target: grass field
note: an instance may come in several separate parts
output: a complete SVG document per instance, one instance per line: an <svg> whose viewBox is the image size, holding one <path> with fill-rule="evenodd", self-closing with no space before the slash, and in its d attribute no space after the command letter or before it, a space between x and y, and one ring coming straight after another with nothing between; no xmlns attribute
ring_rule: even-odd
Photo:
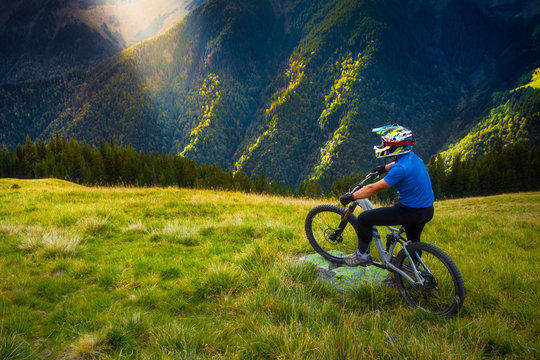
<svg viewBox="0 0 540 360"><path fill-rule="evenodd" d="M445 359L540 358L540 334L540 192L437 202L435 219L427 225L422 239L441 248L453 258L464 278L467 293L464 308L457 318L432 317L408 307L396 289L366 285L358 286L353 295L343 296L316 278L314 267L296 262L301 255L312 252L303 231L305 214L320 201L188 189L88 188L57 180L22 180L0 179L0 359L350 359L371 358Z"/></svg>

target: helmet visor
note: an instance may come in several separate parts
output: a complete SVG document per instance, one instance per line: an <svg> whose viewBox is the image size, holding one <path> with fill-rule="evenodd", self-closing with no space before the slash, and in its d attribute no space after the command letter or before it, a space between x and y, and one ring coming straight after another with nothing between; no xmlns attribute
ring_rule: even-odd
<svg viewBox="0 0 540 360"><path fill-rule="evenodd" d="M394 147L405 147L414 145L416 142L415 138L411 140L406 141L390 142L383 141L383 143L385 146Z"/></svg>

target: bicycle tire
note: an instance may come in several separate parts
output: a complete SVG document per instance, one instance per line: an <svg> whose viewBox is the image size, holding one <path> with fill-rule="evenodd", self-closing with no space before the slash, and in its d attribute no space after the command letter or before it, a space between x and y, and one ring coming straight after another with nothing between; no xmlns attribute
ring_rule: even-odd
<svg viewBox="0 0 540 360"><path fill-rule="evenodd" d="M341 222L341 218L346 211L346 209L334 205L324 204L315 207L307 214L305 222L305 229L306 235L311 245L315 251L329 261L340 264L344 264L346 258L356 250L358 243L357 228L355 222L349 218L348 223L343 232L341 241L333 241L328 236L331 232L335 231Z"/></svg>
<svg viewBox="0 0 540 360"><path fill-rule="evenodd" d="M415 252L419 252L423 263L424 263L430 271L425 271L420 264L419 267L422 275L429 281L423 286L415 286L405 279L399 274L395 272L395 278L397 287L408 304L416 308L439 315L455 315L460 311L463 305L465 297L465 290L463 280L457 267L450 257L440 249L433 245L427 243L417 242L406 244L405 246L412 258ZM398 253L394 263L398 268L409 273L413 279L414 277L410 270L411 266L407 267L410 261L403 249Z"/></svg>

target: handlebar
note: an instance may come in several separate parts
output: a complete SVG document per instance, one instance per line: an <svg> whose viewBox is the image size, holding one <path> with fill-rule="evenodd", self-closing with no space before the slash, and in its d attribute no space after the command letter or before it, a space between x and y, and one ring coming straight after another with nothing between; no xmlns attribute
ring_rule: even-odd
<svg viewBox="0 0 540 360"><path fill-rule="evenodd" d="M364 180L355 186L350 192L353 193L362 188L363 188L366 182L373 180L379 177L379 174L376 172L371 172L373 173L369 173Z"/></svg>

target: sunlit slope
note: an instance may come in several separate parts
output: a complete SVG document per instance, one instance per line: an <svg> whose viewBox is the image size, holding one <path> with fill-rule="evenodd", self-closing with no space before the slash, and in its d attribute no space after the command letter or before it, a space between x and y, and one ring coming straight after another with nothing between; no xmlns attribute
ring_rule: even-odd
<svg viewBox="0 0 540 360"><path fill-rule="evenodd" d="M524 86L527 87L531 87L535 89L540 89L540 68L537 68L533 73L531 77L531 80Z"/></svg>
<svg viewBox="0 0 540 360"><path fill-rule="evenodd" d="M448 163L456 156L460 156L464 160L484 155L487 151L492 150L498 145L511 146L520 143L526 148L540 145L540 69L536 69L532 74L529 81L525 85L515 89L499 93L494 98L494 105L487 116L471 129L465 137L456 143L451 145L449 149L441 153Z"/></svg>
<svg viewBox="0 0 540 360"><path fill-rule="evenodd" d="M352 296L342 296L317 279L313 267L297 264L298 257L312 252L303 233L304 216L318 201L223 192L170 188L88 188L57 180L24 181L0 178L0 298L2 302L0 350L29 358L90 358L98 356L116 358L132 353L143 358L181 357L242 359L249 358L403 358L432 359L535 358L539 349L538 334L540 327L537 305L539 247L540 215L540 192L437 202L435 217L426 227L423 239L445 250L456 262L466 283L467 299L459 317L444 319L425 316L408 308L395 288L360 286Z"/></svg>
<svg viewBox="0 0 540 360"><path fill-rule="evenodd" d="M101 61L138 42L164 32L185 16L189 8L198 4L202 0L110 0L106 1L86 0L67 0L63 1L47 0L22 0L18 1L3 1L0 5L0 84L20 83L66 75L70 72L88 70Z"/></svg>

